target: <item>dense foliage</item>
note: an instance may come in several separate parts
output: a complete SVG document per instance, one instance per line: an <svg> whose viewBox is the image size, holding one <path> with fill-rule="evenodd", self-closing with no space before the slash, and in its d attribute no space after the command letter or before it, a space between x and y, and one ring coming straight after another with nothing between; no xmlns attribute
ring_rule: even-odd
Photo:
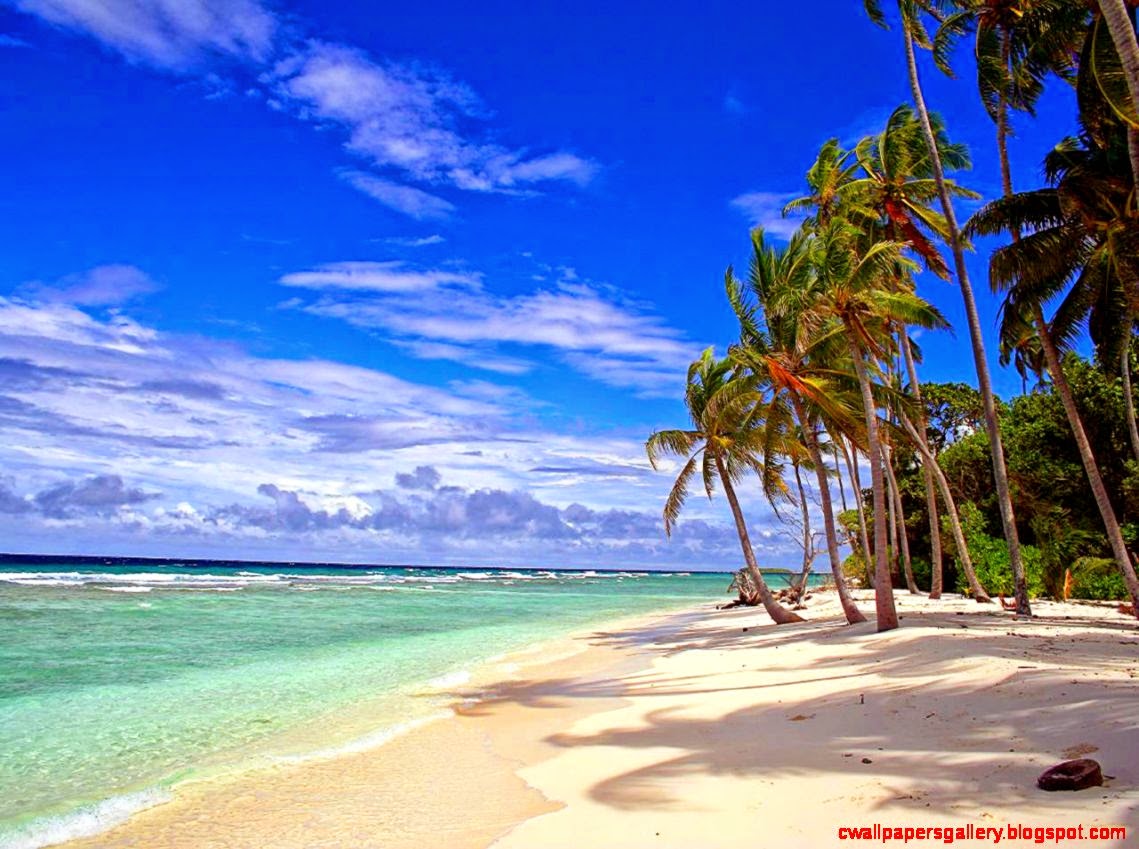
<svg viewBox="0 0 1139 849"><path fill-rule="evenodd" d="M687 459L665 508L666 529L676 520L698 465L710 498L718 481L730 501L749 574L759 572L734 487L753 475L773 507L798 500L804 560L801 588L811 565L811 505L801 472L813 471L830 563L848 621L864 619L845 589L845 578L874 586L878 630L897 627L894 586L939 597L943 586L988 602L992 595L1013 596L1012 608L1029 615L1031 596L1127 598L1139 616L1139 577L1135 569L1139 527L1139 438L1131 383L1139 307L1139 45L1128 0L899 0L896 10L913 102L896 108L881 131L848 148L835 138L824 144L806 175L806 193L787 206L806 218L785 246L756 230L747 275L725 274L726 293L740 329L721 360L710 351L689 371L687 401L695 430L659 432L646 444L654 464L667 452ZM958 222L954 199L980 197L948 175L970 167L969 150L952 140L945 120L927 108L918 53L929 49L935 66L951 74L955 43L971 39L978 95L995 125L1003 191L963 224ZM1007 141L1011 111L1030 113L1046 85L1073 85L1078 135L1058 141L1044 157L1044 185L1017 193L1012 184ZM953 384L922 384L911 329L943 330L947 321L919 292L927 275L954 282L962 295L976 374ZM1025 394L1005 404L994 395L980 316L963 254L974 234L1003 238L989 258L989 283L1001 295L1001 363L1012 363L1024 378ZM854 509L838 513L830 491L862 490ZM890 25L880 0L864 0L871 22ZM765 592L764 604L777 622L791 620ZM1091 363L1072 352L1088 342L1095 355Z"/></svg>

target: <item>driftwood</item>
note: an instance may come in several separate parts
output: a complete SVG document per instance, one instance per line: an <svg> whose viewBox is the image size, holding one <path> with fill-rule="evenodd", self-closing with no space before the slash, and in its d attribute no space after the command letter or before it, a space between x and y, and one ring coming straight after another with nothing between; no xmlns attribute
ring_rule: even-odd
<svg viewBox="0 0 1139 849"><path fill-rule="evenodd" d="M727 604L719 605L717 609L724 610L744 606L753 607L761 605L759 593L749 573L745 570L740 570L735 573L731 583L728 588L729 592L734 591L738 593L737 598ZM802 602L812 597L812 593L802 593L802 587L794 585L773 592L774 598L781 603L790 604L799 608L803 606Z"/></svg>
<svg viewBox="0 0 1139 849"><path fill-rule="evenodd" d="M735 572L731 583L728 588L728 592L735 590L738 594L737 599L725 605L721 605L718 609L729 609L741 606L758 606L761 602L758 590L746 569L742 569Z"/></svg>

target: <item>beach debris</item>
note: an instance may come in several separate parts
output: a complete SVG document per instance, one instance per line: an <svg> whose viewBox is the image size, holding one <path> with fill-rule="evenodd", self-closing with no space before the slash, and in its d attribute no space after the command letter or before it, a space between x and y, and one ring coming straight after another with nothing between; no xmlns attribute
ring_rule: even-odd
<svg viewBox="0 0 1139 849"><path fill-rule="evenodd" d="M861 763L866 764L871 764L873 763L872 759L866 757L861 758Z"/></svg>
<svg viewBox="0 0 1139 849"><path fill-rule="evenodd" d="M1051 767L1041 774L1037 780L1037 787L1045 791L1080 790L1096 786L1103 786L1103 776L1100 764L1095 760L1087 758L1079 758L1062 762Z"/></svg>
<svg viewBox="0 0 1139 849"><path fill-rule="evenodd" d="M789 720L795 722L807 720L815 718L815 714L805 715L801 714L797 714L797 715L790 717Z"/></svg>

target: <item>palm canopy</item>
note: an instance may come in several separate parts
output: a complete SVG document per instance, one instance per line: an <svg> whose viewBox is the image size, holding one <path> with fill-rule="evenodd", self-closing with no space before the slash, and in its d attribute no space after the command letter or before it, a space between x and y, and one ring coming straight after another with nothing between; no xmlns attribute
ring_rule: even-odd
<svg viewBox="0 0 1139 849"><path fill-rule="evenodd" d="M786 490L779 463L765 453L776 441L761 418L762 400L755 377L739 373L730 357L717 359L710 347L688 369L685 401L693 427L685 430L675 429L655 432L646 443L647 456L655 470L661 459L670 456L687 458L666 501L663 513L666 533L670 535L685 502L693 479L699 471L707 496L713 496L721 469L731 482L737 482L750 473L758 474L769 497L777 497Z"/></svg>
<svg viewBox="0 0 1139 849"><path fill-rule="evenodd" d="M941 239L948 238L948 225L943 215L932 208L939 199L939 189L934 174L934 165L921 123L910 106L906 103L894 110L881 134L865 138L856 147L855 154L865 176L852 182L847 193L854 201L855 220L867 211L884 230L887 238L907 242L929 270L945 280L949 278L948 266L926 231ZM949 141L942 119L935 112L930 119L938 154L945 170L969 169L971 163L966 147ZM980 196L950 180L945 180L945 187L951 196L975 198Z"/></svg>
<svg viewBox="0 0 1139 849"><path fill-rule="evenodd" d="M898 269L913 270L914 264L903 256L904 243L891 241L867 241L860 230L848 222L836 221L818 236L818 263L821 293L805 320L810 325L817 325L833 318L841 321L858 349L876 359L887 359L894 330L900 326L915 326L930 329L946 329L949 323L936 307L921 298L909 287L884 285L884 281L898 281Z"/></svg>
<svg viewBox="0 0 1139 849"><path fill-rule="evenodd" d="M984 206L968 223L967 231L978 234L1019 233L1022 237L994 251L990 264L990 281L995 291L1005 291L1001 333L1007 347L1016 343L1016 336L1023 336L1024 317L1037 305L1042 306L1058 298L1049 333L1061 348L1071 347L1086 321L1102 361L1115 362L1130 337L1135 319L1139 316L1139 207L1127 157L1125 133L1120 129L1112 145L1103 147L1090 132L1061 143L1047 156L1044 169L1053 186L1008 196Z"/></svg>
<svg viewBox="0 0 1139 849"><path fill-rule="evenodd" d="M740 342L729 349L729 356L741 367L747 369L766 390L766 415L769 424L788 420L797 404L811 419L822 418L845 433L857 432L857 414L850 400L851 380L842 326L837 320L809 325L802 319L820 293L816 262L818 241L806 231L797 232L782 251L768 243L761 228L752 233L753 254L746 282L737 278L730 267L724 278L727 295L740 326ZM771 428L773 436L781 431Z"/></svg>
<svg viewBox="0 0 1139 849"><path fill-rule="evenodd" d="M1065 0L955 0L956 9L943 20L934 39L933 53L936 63L946 74L953 75L949 59L956 41L963 36L973 35L978 87L982 102L994 122L1000 121L1002 110L1010 108L1032 114L1047 77L1054 73L1066 79L1074 76L1074 57L1087 26L1089 11L1086 5Z"/></svg>
<svg viewBox="0 0 1139 849"><path fill-rule="evenodd" d="M806 177L810 193L788 203L783 212L812 210L805 223L805 230L823 230L838 216L860 227L869 236L907 243L929 270L946 280L949 269L931 237L946 240L949 228L943 215L933 209L939 198L934 166L919 118L907 104L893 111L881 133L863 138L852 151L845 150L834 138L824 144ZM940 116L930 116L938 154L944 167L957 170L971 167L966 146L950 142ZM975 193L947 180L946 189L953 196L977 198Z"/></svg>

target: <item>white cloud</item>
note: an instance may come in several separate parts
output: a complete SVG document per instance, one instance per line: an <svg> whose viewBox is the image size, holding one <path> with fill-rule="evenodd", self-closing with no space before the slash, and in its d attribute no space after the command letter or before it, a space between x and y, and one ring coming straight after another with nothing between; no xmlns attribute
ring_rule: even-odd
<svg viewBox="0 0 1139 849"><path fill-rule="evenodd" d="M802 221L802 216L792 215L785 218L782 213L783 207L791 200L798 196L794 193L776 193L764 191L756 191L739 195L731 201L731 205L746 216L751 226L763 227L766 233L777 238L787 239L797 230Z"/></svg>
<svg viewBox="0 0 1139 849"><path fill-rule="evenodd" d="M312 42L306 51L280 61L265 79L279 101L305 119L342 126L348 133L347 149L372 161L377 167L395 169L414 180L475 191L506 191L543 182L560 181L584 185L592 179L597 166L569 152L558 152L530 157L526 152L467 137L457 129L460 122L486 118L486 111L472 90L437 71L375 60L360 50L338 44ZM402 186L358 172L346 178L363 191L396 208L427 203L426 198L397 193ZM425 206L430 214L441 215L440 206Z"/></svg>
<svg viewBox="0 0 1139 849"><path fill-rule="evenodd" d="M168 70L183 71L199 65L211 54L220 54L244 60L265 61L269 56L278 24L272 14L253 0L17 0L17 7L63 28L90 35L134 61L142 61Z"/></svg>
<svg viewBox="0 0 1139 849"><path fill-rule="evenodd" d="M391 293L413 293L429 291L445 286L463 289L477 289L481 286L479 276L471 273L461 273L439 270L418 271L410 270L402 261L373 262L348 261L324 264L310 270L286 274L280 278L280 283L286 286L311 289L362 290Z"/></svg>
<svg viewBox="0 0 1139 849"><path fill-rule="evenodd" d="M101 320L65 303L25 303L0 298L0 469L0 530L12 544L34 552L64 536L75 551L162 554L194 552L320 558L400 557L468 559L493 540L495 559L533 563L556 537L568 546L557 558L646 558L646 562L733 562L735 541L721 507L693 500L687 540L664 542L658 509L671 482L647 471L642 434L564 433L542 427L536 415L544 407L515 388L486 381L455 379L442 388L409 381L378 370L326 360L291 360L253 355L230 343L164 333L119 314ZM436 469L442 482L430 489L392 488L396 477L422 467ZM577 321L578 310L565 306L547 312ZM417 478L438 482L434 473L424 471Z"/></svg>
<svg viewBox="0 0 1139 849"><path fill-rule="evenodd" d="M645 305L630 301L611 288L578 282L572 269L565 269L557 286L517 295L498 295L479 287L443 280L438 272L421 272L423 288L438 288L440 296L425 298L411 297L415 287L353 287L375 289L376 297L349 298L332 294L310 303L292 301L287 305L316 315L343 320L361 328L388 330L394 341L413 355L427 359L447 359L502 373L521 373L524 365L513 357L503 358L494 355L501 346L524 346L553 349L565 363L587 376L612 386L632 389L644 396L675 396L688 364L699 350ZM288 285L320 289L333 285L321 279L311 283L305 272L282 278Z"/></svg>
<svg viewBox="0 0 1139 849"><path fill-rule="evenodd" d="M389 175L343 170L340 177L388 207L418 219L445 219L455 210L452 203L408 182L480 192L534 193L536 185L550 183L589 184L598 169L595 163L563 149L535 154L523 148L511 148L482 137L473 126L491 116L471 88L426 65L378 60L356 47L314 39L301 43L297 38L298 25L284 26L256 0L16 0L17 7L57 26L88 35L133 61L177 73L195 73L212 97L228 97L240 87L216 67L218 57L243 62L259 69L258 85L243 90L272 106L316 123L338 127L347 132L346 149Z"/></svg>
<svg viewBox="0 0 1139 849"><path fill-rule="evenodd" d="M357 170L347 170L340 173L341 178L354 187L386 206L417 220L436 220L448 218L455 210L455 206L442 198L411 186L404 185Z"/></svg>
<svg viewBox="0 0 1139 849"><path fill-rule="evenodd" d="M480 348L421 340L398 340L391 340L395 345L418 359L451 361L488 371L510 375L520 375L534 370L534 363L522 359L502 356Z"/></svg>
<svg viewBox="0 0 1139 849"><path fill-rule="evenodd" d="M157 291L161 287L147 274L133 265L113 264L95 267L85 272L68 275L52 284L33 283L25 285L24 289L33 293L36 298L64 302L80 306L109 306L122 304L135 298Z"/></svg>
<svg viewBox="0 0 1139 849"><path fill-rule="evenodd" d="M389 237L381 241L402 247L416 248L421 247L431 246L444 243L446 239L438 233L423 237Z"/></svg>

